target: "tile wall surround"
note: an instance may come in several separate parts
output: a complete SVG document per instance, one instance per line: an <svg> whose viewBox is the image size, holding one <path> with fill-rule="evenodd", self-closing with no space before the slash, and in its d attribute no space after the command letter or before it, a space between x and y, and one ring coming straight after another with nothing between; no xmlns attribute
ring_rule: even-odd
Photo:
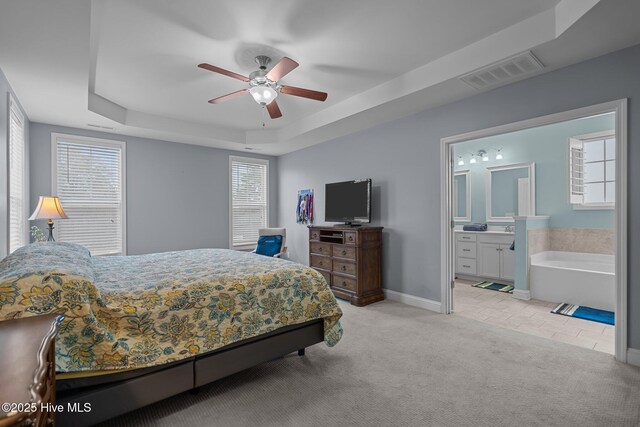
<svg viewBox="0 0 640 427"><path fill-rule="evenodd" d="M544 251L558 251L584 253L615 255L615 229L591 228L543 228L539 229L528 230L528 242L529 256Z"/></svg>

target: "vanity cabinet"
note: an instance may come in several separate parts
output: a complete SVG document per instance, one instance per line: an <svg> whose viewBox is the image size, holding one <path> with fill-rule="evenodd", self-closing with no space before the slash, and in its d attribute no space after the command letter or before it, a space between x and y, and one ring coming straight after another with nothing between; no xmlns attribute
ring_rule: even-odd
<svg viewBox="0 0 640 427"><path fill-rule="evenodd" d="M478 276L490 278L502 279L510 281L514 281L514 265L515 261L514 252L510 250L511 244L478 243L479 251L478 262Z"/></svg>
<svg viewBox="0 0 640 427"><path fill-rule="evenodd" d="M509 250L514 238L512 233L497 233L498 232L456 232L456 274L464 276L470 276L489 279L496 279L508 282L513 282L515 275L515 251Z"/></svg>

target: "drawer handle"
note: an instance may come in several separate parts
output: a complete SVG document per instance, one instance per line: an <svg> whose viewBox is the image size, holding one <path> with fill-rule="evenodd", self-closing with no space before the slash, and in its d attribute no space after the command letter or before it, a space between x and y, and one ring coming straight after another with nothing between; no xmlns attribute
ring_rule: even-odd
<svg viewBox="0 0 640 427"><path fill-rule="evenodd" d="M469 265L463 265L464 268L471 268L471 266Z"/></svg>
<svg viewBox="0 0 640 427"><path fill-rule="evenodd" d="M346 250L343 250L342 253L342 255L346 255L347 254Z"/></svg>
<svg viewBox="0 0 640 427"><path fill-rule="evenodd" d="M346 271L346 266L343 265L342 267L342 271Z"/></svg>
<svg viewBox="0 0 640 427"><path fill-rule="evenodd" d="M353 241L353 236L349 236L348 240L351 241Z"/></svg>
<svg viewBox="0 0 640 427"><path fill-rule="evenodd" d="M317 264L319 264L319 266L323 266L323 262L321 261Z"/></svg>
<svg viewBox="0 0 640 427"><path fill-rule="evenodd" d="M470 249L463 249L463 252L470 252Z"/></svg>
<svg viewBox="0 0 640 427"><path fill-rule="evenodd" d="M346 286L348 286L347 282L343 280L342 282L342 286L348 287Z"/></svg>
<svg viewBox="0 0 640 427"><path fill-rule="evenodd" d="M318 250L320 252L322 252L323 248L322 250L322 247L319 247Z"/></svg>

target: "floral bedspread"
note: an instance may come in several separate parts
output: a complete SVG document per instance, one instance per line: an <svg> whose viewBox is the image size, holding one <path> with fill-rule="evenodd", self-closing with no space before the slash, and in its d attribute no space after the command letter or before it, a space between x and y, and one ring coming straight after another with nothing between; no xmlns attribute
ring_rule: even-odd
<svg viewBox="0 0 640 427"><path fill-rule="evenodd" d="M342 331L339 321L342 313L323 277L312 269L289 261L247 253L221 249L204 249L134 256L92 257L86 249L77 245L51 242L31 244L19 249L0 262L0 320L58 312L64 316L56 342L56 365L59 372L106 370L147 367L175 361L212 350L286 326L324 318L325 342L331 347L341 339Z"/></svg>

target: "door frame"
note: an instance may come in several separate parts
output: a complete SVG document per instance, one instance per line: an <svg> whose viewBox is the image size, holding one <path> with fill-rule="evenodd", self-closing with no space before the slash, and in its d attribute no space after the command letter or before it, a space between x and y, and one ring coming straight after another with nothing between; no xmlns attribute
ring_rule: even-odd
<svg viewBox="0 0 640 427"><path fill-rule="evenodd" d="M452 180L454 164L452 149L454 144L471 140L513 132L606 113L615 113L616 151L616 194L615 217L616 241L615 262L616 284L615 339L615 359L621 362L627 362L627 293L628 287L627 278L628 248L627 235L627 162L628 131L627 116L627 98L543 116L448 137L442 138L440 150L441 166L441 313L450 314L452 309L452 287L455 276L455 260L453 239Z"/></svg>

